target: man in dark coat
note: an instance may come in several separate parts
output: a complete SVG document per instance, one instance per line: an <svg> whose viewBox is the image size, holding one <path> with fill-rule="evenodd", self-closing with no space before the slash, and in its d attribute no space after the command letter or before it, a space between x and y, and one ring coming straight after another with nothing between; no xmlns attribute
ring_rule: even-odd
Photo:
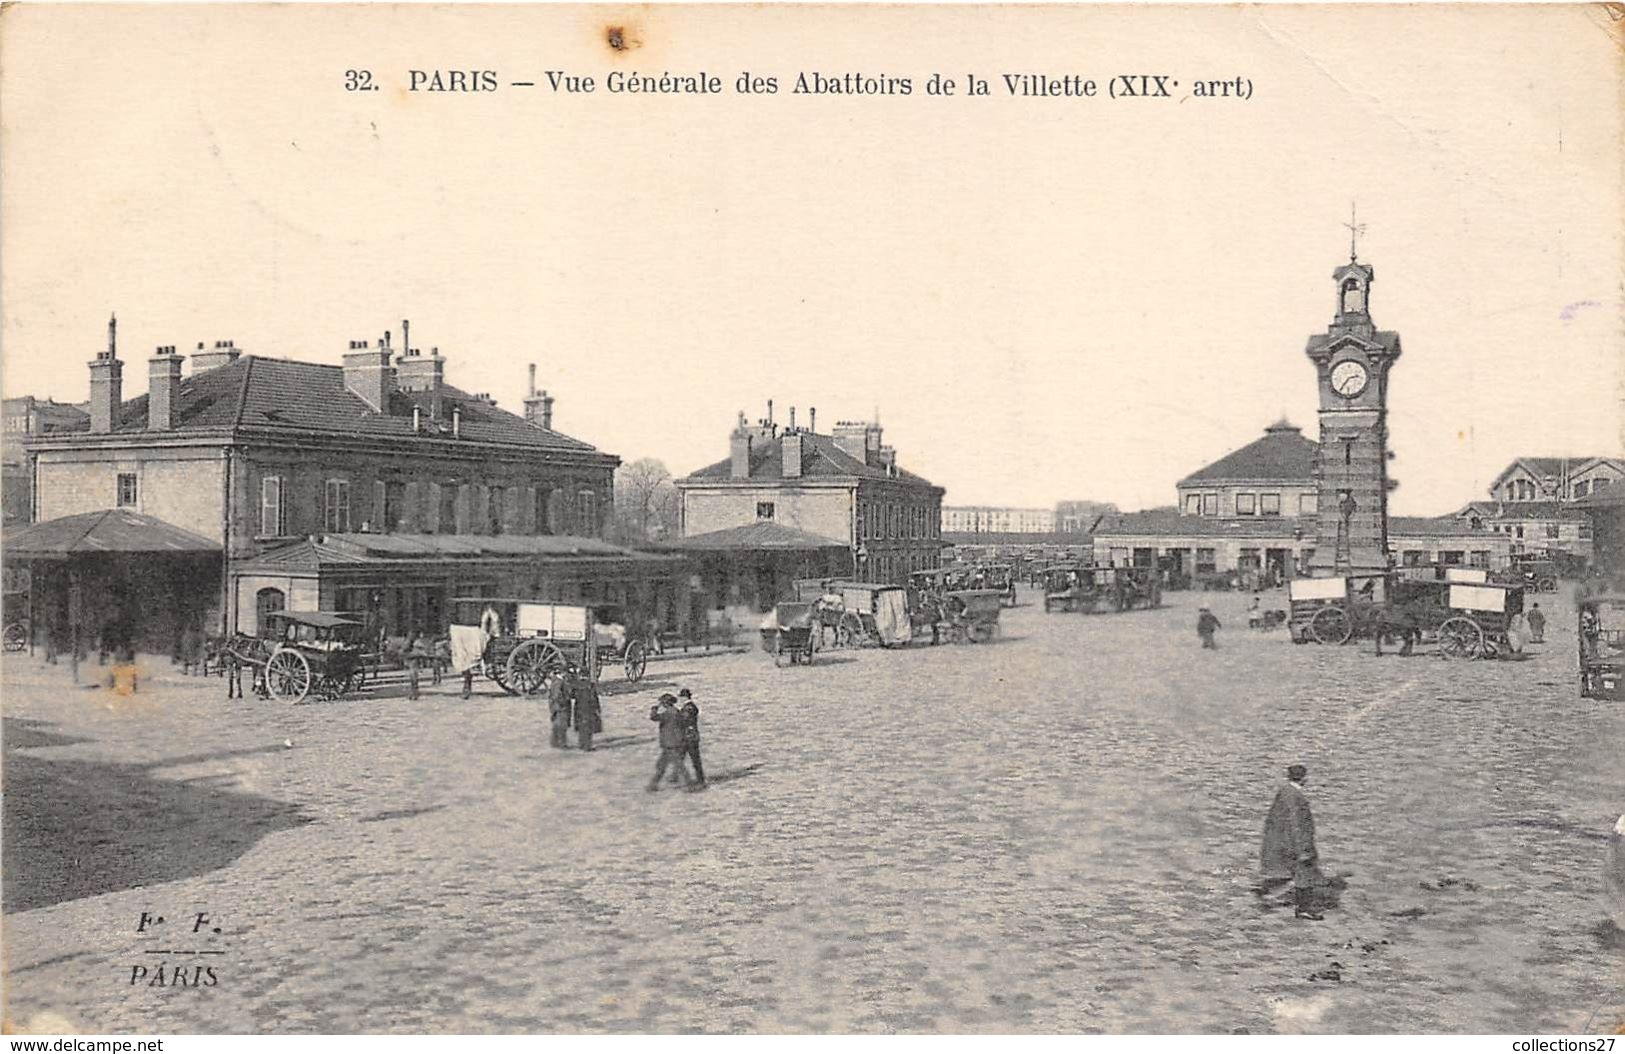
<svg viewBox="0 0 1625 1054"><path fill-rule="evenodd" d="M571 688L566 671L560 670L549 674L547 689L547 695L551 727L550 746L559 749L568 749L567 731L570 725L573 705Z"/></svg>
<svg viewBox="0 0 1625 1054"><path fill-rule="evenodd" d="M1200 608L1197 626L1197 632L1204 649L1216 649L1215 633L1221 626L1219 621L1206 606Z"/></svg>
<svg viewBox="0 0 1625 1054"><path fill-rule="evenodd" d="M696 786L701 789L707 786L700 751L699 707L693 700L690 689L684 688L679 691L679 709L682 716L685 736L685 753L688 760L692 765Z"/></svg>
<svg viewBox="0 0 1625 1054"><path fill-rule="evenodd" d="M1293 886L1296 917L1316 921L1324 917L1313 910L1313 895L1317 886L1326 884L1320 872L1315 839L1315 828L1309 802L1303 788L1307 780L1307 768L1299 763L1288 768L1287 781L1280 786L1272 802L1265 822L1260 859L1262 877L1261 892L1268 893L1289 883Z"/></svg>
<svg viewBox="0 0 1625 1054"><path fill-rule="evenodd" d="M1531 643L1544 643L1544 636L1546 625L1546 616L1536 601L1527 615Z"/></svg>
<svg viewBox="0 0 1625 1054"><path fill-rule="evenodd" d="M592 678L586 671L573 670L571 697L573 704L573 714L579 749L583 751L593 751L593 736L602 729L600 698Z"/></svg>
<svg viewBox="0 0 1625 1054"><path fill-rule="evenodd" d="M677 706L677 698L666 692L660 696L656 705L651 708L650 719L659 725L660 755L654 775L647 788L651 792L658 790L660 782L669 767L674 766L671 779L675 784L680 773L685 783L691 782L685 767L686 741L682 715Z"/></svg>

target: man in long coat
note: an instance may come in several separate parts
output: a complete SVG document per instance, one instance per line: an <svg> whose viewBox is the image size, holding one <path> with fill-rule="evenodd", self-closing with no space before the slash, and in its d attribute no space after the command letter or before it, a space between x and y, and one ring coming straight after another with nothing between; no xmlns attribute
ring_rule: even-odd
<svg viewBox="0 0 1625 1054"><path fill-rule="evenodd" d="M658 791L660 782L669 767L675 766L671 779L676 783L680 773L685 783L690 782L685 763L686 753L685 723L675 697L667 693L661 695L656 705L651 707L650 719L659 724L659 743L661 752L654 775L647 788L651 792Z"/></svg>
<svg viewBox="0 0 1625 1054"><path fill-rule="evenodd" d="M1317 921L1324 917L1312 910L1314 889L1324 880L1320 874L1315 838L1315 828L1309 801L1303 788L1307 780L1307 768L1302 765L1291 765L1287 771L1287 781L1280 786L1269 809L1264 829L1260 860L1263 877L1262 890L1268 892L1290 882L1293 886L1296 917Z"/></svg>
<svg viewBox="0 0 1625 1054"><path fill-rule="evenodd" d="M700 750L699 706L693 701L691 689L683 688L679 693L679 711L682 716L685 735L685 755L692 767L697 787L702 789L707 785Z"/></svg>
<svg viewBox="0 0 1625 1054"><path fill-rule="evenodd" d="M552 748L563 749L568 748L567 731L571 722L572 708L573 704L568 676L565 671L561 670L551 674L548 679L547 695L551 726L551 735L550 744Z"/></svg>
<svg viewBox="0 0 1625 1054"><path fill-rule="evenodd" d="M574 672L571 696L573 703L573 714L579 749L583 751L593 751L593 736L602 729L600 699L591 675L587 671L578 670Z"/></svg>

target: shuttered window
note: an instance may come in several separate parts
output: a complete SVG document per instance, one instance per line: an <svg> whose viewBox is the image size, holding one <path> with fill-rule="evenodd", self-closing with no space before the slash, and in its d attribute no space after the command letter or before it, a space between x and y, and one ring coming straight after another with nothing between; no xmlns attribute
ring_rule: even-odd
<svg viewBox="0 0 1625 1054"><path fill-rule="evenodd" d="M286 534L286 511L284 499L285 479L279 476L267 476L262 479L261 521L260 534L267 536L281 536Z"/></svg>

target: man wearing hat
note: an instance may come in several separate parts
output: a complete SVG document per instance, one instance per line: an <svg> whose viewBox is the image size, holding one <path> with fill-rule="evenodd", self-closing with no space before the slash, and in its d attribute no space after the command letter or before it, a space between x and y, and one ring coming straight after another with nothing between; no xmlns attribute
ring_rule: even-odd
<svg viewBox="0 0 1625 1054"><path fill-rule="evenodd" d="M1212 613L1208 607L1204 606L1199 609L1199 615L1197 625L1197 631L1203 649L1216 649L1215 633L1220 627L1220 622Z"/></svg>
<svg viewBox="0 0 1625 1054"><path fill-rule="evenodd" d="M579 750L593 751L593 736L602 730L601 709L600 699L591 675L587 671L572 668L572 684L571 697Z"/></svg>
<svg viewBox="0 0 1625 1054"><path fill-rule="evenodd" d="M1307 780L1307 768L1299 763L1287 768L1287 779L1277 791L1266 818L1260 860L1263 878L1259 893L1266 894L1292 883L1296 917L1313 921L1320 921L1324 916L1312 910L1314 889L1325 880L1319 871L1314 823L1308 799L1303 788Z"/></svg>
<svg viewBox="0 0 1625 1054"><path fill-rule="evenodd" d="M679 710L682 717L685 736L685 754L692 766L696 784L700 789L706 786L706 780L700 754L699 708L693 700L691 690L685 687L678 692Z"/></svg>
<svg viewBox="0 0 1625 1054"><path fill-rule="evenodd" d="M686 785L690 781L684 762L686 747L686 739L682 715L677 706L677 698L668 693L663 693L650 711L650 719L659 725L659 743L661 752L654 775L646 790L656 791L669 766L675 766L671 779L676 783L680 773Z"/></svg>
<svg viewBox="0 0 1625 1054"><path fill-rule="evenodd" d="M567 731L571 723L572 700L568 676L566 670L557 670L549 673L547 685L547 695L551 726L551 747L559 749L568 749Z"/></svg>

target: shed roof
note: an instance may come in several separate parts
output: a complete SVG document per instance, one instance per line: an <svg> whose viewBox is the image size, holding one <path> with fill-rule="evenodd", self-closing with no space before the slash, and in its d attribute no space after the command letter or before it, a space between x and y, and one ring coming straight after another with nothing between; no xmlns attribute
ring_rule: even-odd
<svg viewBox="0 0 1625 1054"><path fill-rule="evenodd" d="M1228 481L1258 481L1312 484L1319 444L1304 437L1300 429L1283 420L1267 428L1263 437L1230 453L1184 478L1177 486L1218 485Z"/></svg>
<svg viewBox="0 0 1625 1054"><path fill-rule="evenodd" d="M670 544L676 548L705 550L764 550L805 551L827 549L847 549L848 543L765 520L746 525L727 528L673 540Z"/></svg>
<svg viewBox="0 0 1625 1054"><path fill-rule="evenodd" d="M3 540L4 554L7 559L60 559L78 555L114 553L137 554L185 554L218 553L222 549L218 543L155 518L124 509L110 509L79 514L8 529Z"/></svg>

